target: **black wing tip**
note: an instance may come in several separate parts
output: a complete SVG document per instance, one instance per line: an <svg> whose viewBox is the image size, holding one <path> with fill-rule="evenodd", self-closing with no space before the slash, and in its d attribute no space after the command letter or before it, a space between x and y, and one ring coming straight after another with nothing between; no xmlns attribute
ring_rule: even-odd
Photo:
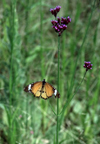
<svg viewBox="0 0 100 144"><path fill-rule="evenodd" d="M60 98L60 93L59 95L58 91L55 97L56 99L56 97L59 98Z"/></svg>
<svg viewBox="0 0 100 144"><path fill-rule="evenodd" d="M27 92L28 92L28 86L26 86L25 88L24 86L24 91Z"/></svg>

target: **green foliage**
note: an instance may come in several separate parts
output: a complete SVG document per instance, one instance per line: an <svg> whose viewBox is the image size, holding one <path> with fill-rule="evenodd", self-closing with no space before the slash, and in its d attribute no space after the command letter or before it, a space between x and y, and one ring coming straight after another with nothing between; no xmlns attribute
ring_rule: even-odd
<svg viewBox="0 0 100 144"><path fill-rule="evenodd" d="M49 10L57 5L61 5L61 10L58 15L60 18L60 14L64 17L70 16L72 21L61 37L60 52L60 71L59 92L61 96L59 100L59 113L58 117L59 121L59 144L99 144L100 140L100 97L99 99L100 91L100 73L99 75L100 68L99 64L100 50L100 43L99 41L100 35L99 31L100 27L100 15L99 11L100 7L99 1L88 1L63 1L47 1L43 0L39 1L27 0L24 1L14 0L9 1L3 0L0 3L0 144L6 143L13 144L21 143L22 144L34 144L38 143L43 144L56 144L56 127L57 121L55 113L57 109L57 100L53 97L47 100L38 99L30 94L26 94L23 90L24 86L32 82L39 81L45 79L57 89L57 72L58 74L57 62L58 52L57 54L58 41L54 29L52 29L51 21L53 17ZM91 61L93 64L93 70L88 71L81 85L79 84L84 76L85 70L83 67L84 61Z"/></svg>

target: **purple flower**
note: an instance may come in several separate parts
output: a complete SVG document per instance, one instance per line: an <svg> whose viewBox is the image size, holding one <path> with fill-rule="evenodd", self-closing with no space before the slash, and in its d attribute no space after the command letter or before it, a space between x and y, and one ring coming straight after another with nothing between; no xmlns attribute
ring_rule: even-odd
<svg viewBox="0 0 100 144"><path fill-rule="evenodd" d="M86 62L85 60L84 64L85 63L83 67L87 69L85 70L88 71L90 69L92 69L93 64L90 63L92 62Z"/></svg>
<svg viewBox="0 0 100 144"><path fill-rule="evenodd" d="M58 36L62 36L60 35L64 32L63 31L67 29L67 25L71 22L71 18L69 18L69 15L67 18L63 18L62 16L61 20L58 16L57 19L58 20L52 20L51 22L53 26L51 27L54 28L55 30L58 34ZM50 11L55 17L56 18L58 12L60 11L61 7L62 6L56 6L56 8L52 9L50 9Z"/></svg>
<svg viewBox="0 0 100 144"><path fill-rule="evenodd" d="M67 19L62 17L60 21L60 19L61 18L57 17L57 20L52 20L51 22L53 26L51 27L55 29L55 31L59 33L58 36L61 36L62 32L67 29L67 24L71 21L69 17Z"/></svg>
<svg viewBox="0 0 100 144"><path fill-rule="evenodd" d="M58 21L54 20L51 20L51 22L53 25L57 25Z"/></svg>
<svg viewBox="0 0 100 144"><path fill-rule="evenodd" d="M70 19L68 15L67 19L62 17L61 20L61 24L63 24L68 25L71 21L71 17Z"/></svg>
<svg viewBox="0 0 100 144"><path fill-rule="evenodd" d="M57 21L60 25L60 19L61 18L57 17Z"/></svg>
<svg viewBox="0 0 100 144"><path fill-rule="evenodd" d="M56 6L56 11L59 12L61 8L61 6Z"/></svg>
<svg viewBox="0 0 100 144"><path fill-rule="evenodd" d="M67 26L65 25L63 25L63 30L67 29Z"/></svg>
<svg viewBox="0 0 100 144"><path fill-rule="evenodd" d="M62 6L56 6L56 8L52 9L50 9L50 11L52 14L53 15L56 17L58 12L60 11L61 7Z"/></svg>

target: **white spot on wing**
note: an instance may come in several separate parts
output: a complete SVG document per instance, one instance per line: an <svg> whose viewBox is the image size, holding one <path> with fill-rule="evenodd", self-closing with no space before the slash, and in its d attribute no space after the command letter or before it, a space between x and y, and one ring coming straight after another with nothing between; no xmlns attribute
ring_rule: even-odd
<svg viewBox="0 0 100 144"><path fill-rule="evenodd" d="M57 93L57 90L55 89L54 94L56 97Z"/></svg>
<svg viewBox="0 0 100 144"><path fill-rule="evenodd" d="M28 91L32 90L31 89L31 83L28 87Z"/></svg>

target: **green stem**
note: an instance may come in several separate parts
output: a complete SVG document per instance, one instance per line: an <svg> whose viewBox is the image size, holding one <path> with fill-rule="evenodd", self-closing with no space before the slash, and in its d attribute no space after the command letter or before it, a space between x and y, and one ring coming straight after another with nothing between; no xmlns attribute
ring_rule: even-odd
<svg viewBox="0 0 100 144"><path fill-rule="evenodd" d="M26 6L25 17L25 23L26 21L25 26L25 33L26 31L25 40L25 45L27 48L28 42L28 37L27 39L28 32L29 18L29 9L30 1L28 0L26 0L26 4L27 2ZM26 98L26 108L25 106L26 110L25 108L26 112L26 132L27 134L28 123L27 119L28 115L27 114L29 113L28 108L28 98ZM32 116L31 114L31 118L32 120ZM31 110L32 112L32 109Z"/></svg>
<svg viewBox="0 0 100 144"><path fill-rule="evenodd" d="M43 13L42 0L40 0L40 39L41 53L41 73L42 81L44 79L45 73L44 61L43 52Z"/></svg>
<svg viewBox="0 0 100 144"><path fill-rule="evenodd" d="M62 116L61 117L59 121L59 129L60 127L60 126L63 120L65 110L67 109L71 101L79 89L85 77L87 71L85 71L84 76L80 83L75 92L72 96L70 96L68 100L65 104L62 110L58 116Z"/></svg>
<svg viewBox="0 0 100 144"><path fill-rule="evenodd" d="M13 53L14 47L15 33L15 20L16 6L16 0L12 0L11 2L10 9L11 12L9 16L9 24L8 31L8 35L10 46L10 69L9 78L10 76L9 81L9 95L10 93L9 100L10 107L9 112L9 140L11 144L12 144L13 137L11 137L12 133L12 99L13 85Z"/></svg>
<svg viewBox="0 0 100 144"><path fill-rule="evenodd" d="M79 89L84 79L87 72L86 70L83 77L83 78L80 83L75 92L72 96L70 96L68 100L65 104L62 111L61 111L59 115L64 113L65 109L66 109L73 98Z"/></svg>
<svg viewBox="0 0 100 144"><path fill-rule="evenodd" d="M14 44L15 30L14 24L15 18L15 7L16 1L14 4L13 0L12 0L11 7L11 12L9 20L9 35L10 47L11 51L10 56L11 54L10 61L10 78L9 85L10 99L10 104L11 106L12 93L12 89L13 81L12 83L13 79L13 52Z"/></svg>
<svg viewBox="0 0 100 144"><path fill-rule="evenodd" d="M41 50L40 55L41 53L40 57L41 55L41 79L43 80L45 76L45 65L44 67L45 63L45 60L43 54L44 50L43 49L43 9L42 2L43 4L42 0L40 0L40 42ZM42 127L42 131L44 134L45 130L45 116L43 112L42 115L42 124L41 122ZM44 101L43 100L39 101L41 102L41 107L43 111L46 105Z"/></svg>
<svg viewBox="0 0 100 144"><path fill-rule="evenodd" d="M58 72L57 85L57 89L59 92L59 85L60 77L59 79L60 73L60 37L58 35ZM56 144L58 144L59 140L58 138L59 130L59 115L58 117L59 113L59 99L57 97L57 122L56 135Z"/></svg>

